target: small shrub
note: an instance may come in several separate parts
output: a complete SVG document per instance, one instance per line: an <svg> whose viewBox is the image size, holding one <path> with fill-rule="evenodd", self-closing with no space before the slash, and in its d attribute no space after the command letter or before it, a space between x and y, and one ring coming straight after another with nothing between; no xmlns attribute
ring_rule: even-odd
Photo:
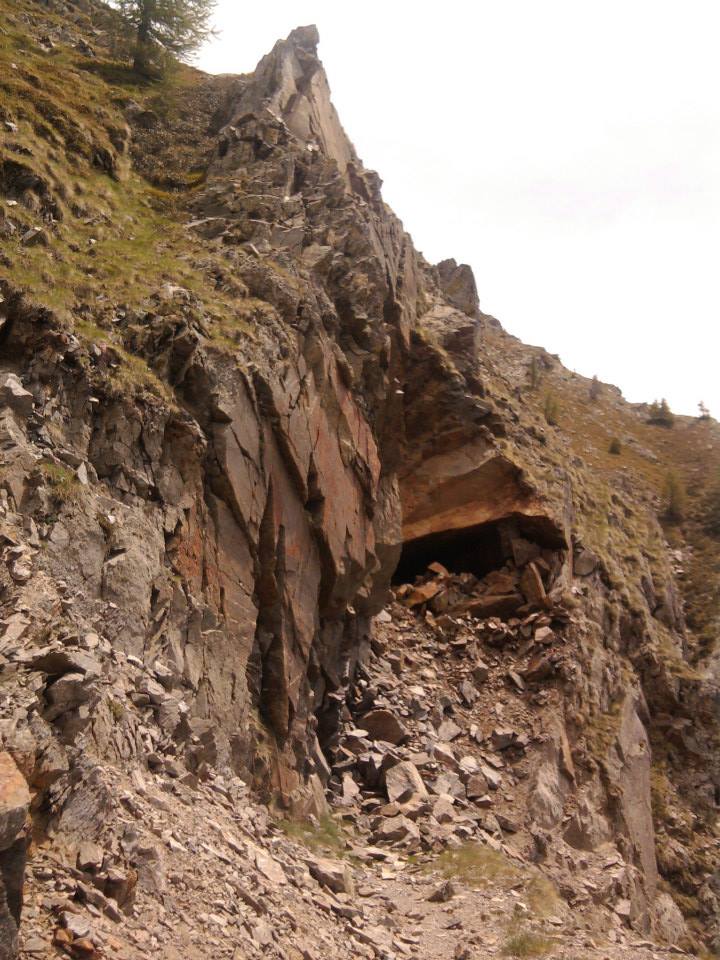
<svg viewBox="0 0 720 960"><path fill-rule="evenodd" d="M703 501L702 508L702 524L707 533L714 537L720 537L720 482L706 494Z"/></svg>
<svg viewBox="0 0 720 960"><path fill-rule="evenodd" d="M545 397L544 408L544 416L547 423L552 426L557 426L560 410L558 401L554 394L548 392Z"/></svg>
<svg viewBox="0 0 720 960"><path fill-rule="evenodd" d="M621 443L618 438L613 438L610 443L608 448L608 452L613 455L620 455L622 451Z"/></svg>
<svg viewBox="0 0 720 960"><path fill-rule="evenodd" d="M502 955L519 958L544 956L549 952L552 947L552 941L545 937L531 932L525 931L511 936L504 944L502 950Z"/></svg>
<svg viewBox="0 0 720 960"><path fill-rule="evenodd" d="M534 355L531 360L528 372L529 384L531 390L537 390L540 382L540 373L537 359Z"/></svg>
<svg viewBox="0 0 720 960"><path fill-rule="evenodd" d="M664 494L664 514L665 518L673 522L680 522L685 518L686 512L686 493L683 485L677 474L671 471L666 475Z"/></svg>
<svg viewBox="0 0 720 960"><path fill-rule="evenodd" d="M119 722L125 716L125 707L118 701L111 698L108 702L110 711L115 722Z"/></svg>
<svg viewBox="0 0 720 960"><path fill-rule="evenodd" d="M525 890L525 898L530 909L535 916L544 918L559 913L562 909L562 901L556 887L550 879L539 873L530 879Z"/></svg>
<svg viewBox="0 0 720 960"><path fill-rule="evenodd" d="M319 822L282 820L277 825L288 837L302 844L314 852L330 853L338 857L342 857L347 853L345 837L342 829L338 822L329 816L323 816Z"/></svg>
<svg viewBox="0 0 720 960"><path fill-rule="evenodd" d="M51 488L56 500L67 502L72 500L77 496L80 486L76 476L69 468L53 463L44 463L40 465L40 470L44 480Z"/></svg>

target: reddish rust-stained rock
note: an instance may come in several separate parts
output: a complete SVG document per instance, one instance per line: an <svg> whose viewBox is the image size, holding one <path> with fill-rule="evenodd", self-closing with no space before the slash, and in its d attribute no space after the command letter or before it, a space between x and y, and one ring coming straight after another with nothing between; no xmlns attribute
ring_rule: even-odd
<svg viewBox="0 0 720 960"><path fill-rule="evenodd" d="M11 960L17 955L17 939L22 907L26 847L27 841L24 830L30 803L30 796L27 783L9 753L0 752L0 958Z"/></svg>

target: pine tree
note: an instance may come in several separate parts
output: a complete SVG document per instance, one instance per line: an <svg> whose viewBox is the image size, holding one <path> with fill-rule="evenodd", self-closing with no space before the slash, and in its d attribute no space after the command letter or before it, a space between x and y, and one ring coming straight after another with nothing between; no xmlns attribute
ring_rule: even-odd
<svg viewBox="0 0 720 960"><path fill-rule="evenodd" d="M144 76L151 72L153 64L161 60L163 55L170 55L182 60L188 60L207 38L214 34L210 21L216 0L110 0L135 31L135 43L133 69Z"/></svg>
<svg viewBox="0 0 720 960"><path fill-rule="evenodd" d="M699 414L699 418L703 420L710 419L710 412L708 408L704 402L700 401L698 404Z"/></svg>
<svg viewBox="0 0 720 960"><path fill-rule="evenodd" d="M651 405L649 411L648 423L659 425L667 427L672 427L674 423L674 417L665 397L660 402L654 401Z"/></svg>

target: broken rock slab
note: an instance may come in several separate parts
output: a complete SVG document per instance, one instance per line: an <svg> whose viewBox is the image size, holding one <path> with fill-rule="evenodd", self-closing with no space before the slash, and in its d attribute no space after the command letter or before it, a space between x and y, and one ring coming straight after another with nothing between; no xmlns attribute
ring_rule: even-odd
<svg viewBox="0 0 720 960"><path fill-rule="evenodd" d="M420 840L420 831L416 824L411 820L401 814L383 820L375 830L374 837L376 841L397 842L407 840Z"/></svg>
<svg viewBox="0 0 720 960"><path fill-rule="evenodd" d="M414 798L427 799L428 795L427 789L416 766L410 761L402 761L386 771L385 778L385 786L389 801L397 801L402 803Z"/></svg>
<svg viewBox="0 0 720 960"><path fill-rule="evenodd" d="M23 387L19 378L14 373L6 373L0 377L0 408L9 407L19 418L26 419L33 414L33 395Z"/></svg>
<svg viewBox="0 0 720 960"><path fill-rule="evenodd" d="M377 709L371 711L362 717L361 724L371 740L380 740L388 742L394 745L399 745L409 738L409 733L407 729L392 710L384 709Z"/></svg>
<svg viewBox="0 0 720 960"><path fill-rule="evenodd" d="M306 859L306 864L312 877L320 884L335 893L344 893L353 898L355 891L354 881L351 870L346 863L325 858L314 857Z"/></svg>

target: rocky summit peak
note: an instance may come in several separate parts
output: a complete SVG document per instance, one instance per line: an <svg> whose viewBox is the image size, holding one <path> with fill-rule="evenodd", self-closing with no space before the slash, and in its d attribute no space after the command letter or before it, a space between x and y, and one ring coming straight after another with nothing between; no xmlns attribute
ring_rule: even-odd
<svg viewBox="0 0 720 960"><path fill-rule="evenodd" d="M300 26L291 31L285 42L310 53L313 55L317 55L317 47L320 41L319 32L317 26L313 25Z"/></svg>
<svg viewBox="0 0 720 960"><path fill-rule="evenodd" d="M314 27L297 28L244 77L210 76L180 65L165 81L140 83L116 59L124 24L95 0L0 1L0 957L225 960L478 960L510 956L639 960L720 950L718 664L720 431L712 418L673 417L666 404L628 405L615 387L568 371L556 356L519 342L481 311L473 269L452 259L428 265L381 196L379 176L363 167L333 108Z"/></svg>

